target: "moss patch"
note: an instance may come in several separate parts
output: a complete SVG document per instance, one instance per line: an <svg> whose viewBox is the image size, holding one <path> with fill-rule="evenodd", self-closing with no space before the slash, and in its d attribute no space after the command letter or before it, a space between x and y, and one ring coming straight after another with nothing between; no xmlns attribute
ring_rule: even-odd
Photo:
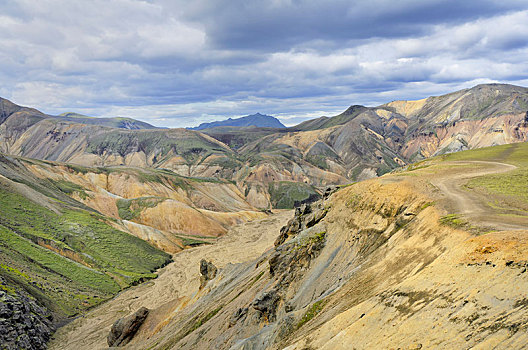
<svg viewBox="0 0 528 350"><path fill-rule="evenodd" d="M270 201L273 207L279 209L290 209L302 202L313 199L315 200L321 197L312 186L303 183L284 181L269 184Z"/></svg>
<svg viewBox="0 0 528 350"><path fill-rule="evenodd" d="M301 318L297 324L295 328L298 329L315 317L317 314L321 312L326 304L326 300L320 300L311 305L305 313Z"/></svg>
<svg viewBox="0 0 528 350"><path fill-rule="evenodd" d="M138 217L139 215L144 209L157 207L156 206L165 200L163 198L155 197L142 197L135 199L119 199L116 203L118 209L118 213L121 219L128 220L132 220Z"/></svg>
<svg viewBox="0 0 528 350"><path fill-rule="evenodd" d="M44 304L60 315L69 316L109 298L121 289L156 276L152 272L170 261L169 255L156 249L140 239L115 229L107 223L105 217L92 212L65 207L62 208L62 213L57 213L39 205L18 194L10 192L0 185L0 273L15 286L21 287L40 297Z"/></svg>
<svg viewBox="0 0 528 350"><path fill-rule="evenodd" d="M88 198L88 194L84 191L87 190L83 187L74 183L64 180L55 181L51 180L50 180L54 186L55 186L62 192L68 195L72 195L76 192L82 200Z"/></svg>

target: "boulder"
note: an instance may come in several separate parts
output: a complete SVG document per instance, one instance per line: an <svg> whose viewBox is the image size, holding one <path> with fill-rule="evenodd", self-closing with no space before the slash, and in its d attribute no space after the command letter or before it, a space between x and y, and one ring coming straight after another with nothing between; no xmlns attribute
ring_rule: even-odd
<svg viewBox="0 0 528 350"><path fill-rule="evenodd" d="M254 309L260 311L261 315L261 318L263 318L270 322L275 321L277 309L281 300L281 296L279 294L277 290L273 289L272 290L265 292L253 301L252 306Z"/></svg>
<svg viewBox="0 0 528 350"><path fill-rule="evenodd" d="M129 343L133 338L141 326L144 322L148 315L149 311L146 307L142 307L135 313L127 317L117 320L112 326L109 334L107 338L107 342L110 347L123 346Z"/></svg>
<svg viewBox="0 0 528 350"><path fill-rule="evenodd" d="M200 262L200 275L201 273L200 282L200 289L203 289L209 280L211 280L215 278L217 273L217 268L213 263L208 261L204 259L203 258Z"/></svg>

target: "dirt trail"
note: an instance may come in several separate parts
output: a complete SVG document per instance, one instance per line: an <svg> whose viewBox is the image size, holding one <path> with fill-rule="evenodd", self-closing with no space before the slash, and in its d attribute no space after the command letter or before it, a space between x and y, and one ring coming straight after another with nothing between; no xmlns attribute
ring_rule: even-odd
<svg viewBox="0 0 528 350"><path fill-rule="evenodd" d="M248 222L234 227L214 244L198 247L180 252L173 257L174 261L161 271L158 278L133 288L124 291L113 299L97 307L90 312L57 331L50 345L49 349L58 349L95 350L107 348L106 337L112 324L119 318L128 315L143 306L151 309L155 309L179 298L192 296L199 288L199 263L201 259L211 260L217 267L221 268L230 263L237 263L258 258L265 251L272 247L281 227L292 217L292 211L282 211L264 219Z"/></svg>
<svg viewBox="0 0 528 350"><path fill-rule="evenodd" d="M473 178L486 175L504 173L518 168L513 165L504 163L488 161L454 161L441 163L447 165L464 165L470 163L480 165L472 169L466 167L463 170L451 171L441 174L437 174L430 181L437 189L441 191L447 203L448 208L455 213L461 214L467 219L478 226L487 227L497 230L526 230L528 226L528 219L518 218L513 219L507 218L486 204L487 199L481 195L463 188L468 181Z"/></svg>

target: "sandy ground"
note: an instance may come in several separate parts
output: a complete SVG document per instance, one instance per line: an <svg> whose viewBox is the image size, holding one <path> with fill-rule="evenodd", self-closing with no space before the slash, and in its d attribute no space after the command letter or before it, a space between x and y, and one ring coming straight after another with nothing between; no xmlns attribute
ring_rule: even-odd
<svg viewBox="0 0 528 350"><path fill-rule="evenodd" d="M95 308L66 326L59 329L50 344L49 349L67 349L86 350L107 349L106 337L112 324L119 318L128 315L143 306L154 309L182 297L191 297L199 288L199 263L202 258L212 261L217 267L221 268L229 263L236 263L255 259L268 249L272 247L280 229L293 215L293 211L281 211L264 219L250 222L233 227L227 234L218 239L215 244L202 246L180 252L173 257L174 262L161 270L158 278L142 285L125 290L113 299Z"/></svg>

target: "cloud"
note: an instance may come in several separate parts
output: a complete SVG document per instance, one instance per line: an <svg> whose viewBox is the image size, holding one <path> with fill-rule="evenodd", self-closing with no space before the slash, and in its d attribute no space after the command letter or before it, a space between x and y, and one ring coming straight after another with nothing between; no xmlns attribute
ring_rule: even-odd
<svg viewBox="0 0 528 350"><path fill-rule="evenodd" d="M216 119L259 112L277 115L290 124L309 117L336 114L352 104L376 105L395 99L423 98L430 94L440 94L481 82L495 81L525 84L528 78L528 7L524 1L385 0L333 1L280 0L268 1L231 1L117 0L113 1L17 0L0 3L0 94L20 104L36 107L48 113L59 113L72 110L87 114L110 116L131 116L162 126L189 126Z"/></svg>

